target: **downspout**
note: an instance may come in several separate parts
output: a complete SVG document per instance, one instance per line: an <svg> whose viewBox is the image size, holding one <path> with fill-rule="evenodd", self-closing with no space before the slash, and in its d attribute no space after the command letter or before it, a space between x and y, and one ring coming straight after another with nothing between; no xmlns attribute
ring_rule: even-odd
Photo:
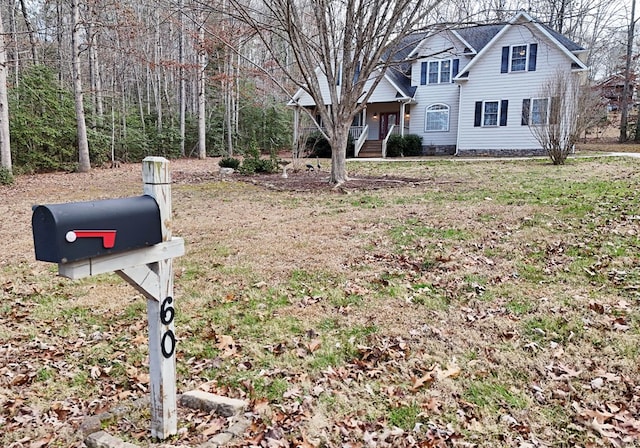
<svg viewBox="0 0 640 448"><path fill-rule="evenodd" d="M293 141L292 154L294 159L296 159L299 152L298 142L299 136L299 106L294 107L294 122L293 137Z"/></svg>
<svg viewBox="0 0 640 448"><path fill-rule="evenodd" d="M456 149L454 155L455 157L459 156L459 149L460 133L460 129L462 110L460 98L461 98L461 86L462 85L458 84L458 98L457 102L458 106L458 119L456 137Z"/></svg>

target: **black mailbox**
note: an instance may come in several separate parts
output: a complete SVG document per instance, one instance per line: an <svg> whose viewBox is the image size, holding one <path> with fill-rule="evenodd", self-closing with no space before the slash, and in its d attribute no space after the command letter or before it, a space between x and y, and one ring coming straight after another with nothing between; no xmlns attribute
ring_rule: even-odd
<svg viewBox="0 0 640 448"><path fill-rule="evenodd" d="M34 206L32 220L36 260L58 263L65 263L92 258L103 255L150 246L162 242L162 237L159 207L154 198L145 195L137 197L72 203Z"/></svg>

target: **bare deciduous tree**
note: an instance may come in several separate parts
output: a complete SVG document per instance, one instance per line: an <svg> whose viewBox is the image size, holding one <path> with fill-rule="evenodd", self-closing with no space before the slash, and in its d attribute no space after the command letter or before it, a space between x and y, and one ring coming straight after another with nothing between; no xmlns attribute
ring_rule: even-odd
<svg viewBox="0 0 640 448"><path fill-rule="evenodd" d="M198 80L199 85L198 98L198 156L201 160L206 158L206 78L207 54L204 42L205 35L204 28L204 19L201 18L198 30L199 40L198 44L200 45L198 60L199 65Z"/></svg>
<svg viewBox="0 0 640 448"><path fill-rule="evenodd" d="M574 146L580 135L600 119L604 110L604 104L601 98L586 84L583 74L574 74L559 70L546 81L538 94L540 100L526 111L530 116L528 120L529 128L536 139L549 156L554 165L563 165L569 154L574 151Z"/></svg>
<svg viewBox="0 0 640 448"><path fill-rule="evenodd" d="M75 98L75 104L77 128L77 139L79 154L79 164L78 169L81 173L90 171L90 159L85 117L83 100L82 79L82 75L80 65L80 19L79 0L72 0L72 14L73 18L72 41L72 50L73 82Z"/></svg>
<svg viewBox="0 0 640 448"><path fill-rule="evenodd" d="M2 20L2 15L0 10L0 165L10 172L12 171L12 165L10 141L8 105L7 86L7 71L6 42Z"/></svg>
<svg viewBox="0 0 640 448"><path fill-rule="evenodd" d="M633 44L635 33L635 9L636 1L633 0L631 6L631 15L629 20L625 63L624 76L624 82L621 103L621 118L619 140L621 143L627 141L628 137L628 113L629 103L628 99L630 92L630 88L631 64Z"/></svg>
<svg viewBox="0 0 640 448"><path fill-rule="evenodd" d="M346 150L350 126L355 116L362 111L386 70L395 63L391 55L398 51L403 39L418 28L423 28L430 13L441 0L278 0L270 1L230 0L235 16L252 28L270 52L274 62L278 64L295 86L304 89L313 99L317 105L326 105L317 109L323 125L322 131L331 145L332 153L330 183L340 184L348 180L346 169ZM287 43L295 63L290 65L285 64L279 47L271 45L275 36ZM321 85L318 72L327 80L326 86Z"/></svg>

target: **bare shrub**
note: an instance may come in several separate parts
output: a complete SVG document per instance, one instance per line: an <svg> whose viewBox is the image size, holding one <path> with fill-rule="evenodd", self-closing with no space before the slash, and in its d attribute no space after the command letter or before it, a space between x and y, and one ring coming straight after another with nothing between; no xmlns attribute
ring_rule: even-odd
<svg viewBox="0 0 640 448"><path fill-rule="evenodd" d="M603 111L602 99L589 88L581 73L569 73L558 69L543 85L539 92L539 98L546 100L545 107L538 107L536 119L532 116L526 120L533 135L552 160L554 166L563 164L570 153L574 151L574 146L580 135L599 120Z"/></svg>

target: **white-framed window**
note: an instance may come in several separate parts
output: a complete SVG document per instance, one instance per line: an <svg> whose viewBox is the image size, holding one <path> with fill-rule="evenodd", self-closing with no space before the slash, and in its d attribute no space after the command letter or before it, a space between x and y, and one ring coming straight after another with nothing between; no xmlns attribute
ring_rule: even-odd
<svg viewBox="0 0 640 448"><path fill-rule="evenodd" d="M440 64L440 75L439 82L442 83L450 83L451 81L451 60L443 60Z"/></svg>
<svg viewBox="0 0 640 448"><path fill-rule="evenodd" d="M459 59L443 59L441 60L434 60L422 62L421 67L420 85L451 83L452 79L458 74L457 72L459 65Z"/></svg>
<svg viewBox="0 0 640 448"><path fill-rule="evenodd" d="M440 132L449 130L449 117L450 107L444 104L434 104L427 107L425 117L425 132Z"/></svg>
<svg viewBox="0 0 640 448"><path fill-rule="evenodd" d="M528 45L519 45L511 47L511 60L510 69L512 72L521 71L526 71L527 63Z"/></svg>
<svg viewBox="0 0 640 448"><path fill-rule="evenodd" d="M439 82L439 75L438 77L440 62L438 61L430 61L429 64L428 80L428 84L434 84Z"/></svg>
<svg viewBox="0 0 640 448"><path fill-rule="evenodd" d="M548 120L548 114L549 98L536 98L531 100L531 109L530 124L537 125L546 124Z"/></svg>
<svg viewBox="0 0 640 448"><path fill-rule="evenodd" d="M550 109L551 102L550 98L526 98L523 100L522 113L522 125L543 125L549 123Z"/></svg>
<svg viewBox="0 0 640 448"><path fill-rule="evenodd" d="M531 72L536 70L536 67L538 47L538 43L532 43L528 44L522 44L502 47L501 69L501 73Z"/></svg>
<svg viewBox="0 0 640 448"><path fill-rule="evenodd" d="M485 101L483 104L483 111L482 126L498 126L499 108L499 101Z"/></svg>
<svg viewBox="0 0 640 448"><path fill-rule="evenodd" d="M475 104L474 127L486 127L507 126L508 116L508 100L488 100L484 101L477 101Z"/></svg>

